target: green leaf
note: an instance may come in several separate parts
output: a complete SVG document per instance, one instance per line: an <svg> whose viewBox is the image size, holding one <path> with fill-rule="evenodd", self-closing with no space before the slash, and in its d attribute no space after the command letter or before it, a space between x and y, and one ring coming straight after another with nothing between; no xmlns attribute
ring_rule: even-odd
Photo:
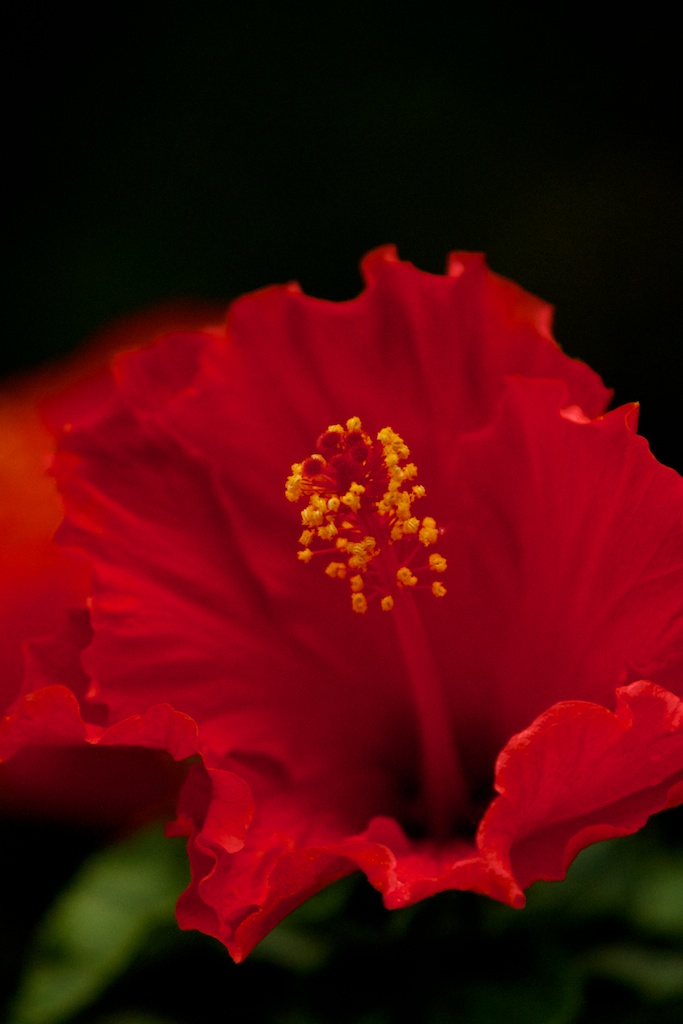
<svg viewBox="0 0 683 1024"><path fill-rule="evenodd" d="M639 884L633 894L631 913L632 920L640 929L654 935L674 939L683 939L683 858L668 851L658 852L647 865L647 870L642 872Z"/></svg>
<svg viewBox="0 0 683 1024"><path fill-rule="evenodd" d="M116 845L105 848L87 861L55 902L37 929L33 946L7 1024L58 1024L90 1004L124 970L155 928L173 921L175 902L188 881L182 840L167 840L160 825L142 830Z"/></svg>
<svg viewBox="0 0 683 1024"><path fill-rule="evenodd" d="M646 999L654 1001L670 999L683 994L683 955L674 951L658 950L625 943L594 949L584 960L590 973L615 980L640 992Z"/></svg>

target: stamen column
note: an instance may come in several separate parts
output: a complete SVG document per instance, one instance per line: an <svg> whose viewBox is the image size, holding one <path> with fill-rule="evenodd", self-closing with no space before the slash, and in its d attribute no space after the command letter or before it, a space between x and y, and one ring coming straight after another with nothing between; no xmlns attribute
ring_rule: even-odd
<svg viewBox="0 0 683 1024"><path fill-rule="evenodd" d="M430 647L423 621L412 593L404 592L396 599L392 613L399 646L405 665L415 706L420 749L422 786L430 835L438 839L446 839L453 831L457 818L467 812L468 798L463 770L450 724L449 709L445 700L441 680Z"/></svg>

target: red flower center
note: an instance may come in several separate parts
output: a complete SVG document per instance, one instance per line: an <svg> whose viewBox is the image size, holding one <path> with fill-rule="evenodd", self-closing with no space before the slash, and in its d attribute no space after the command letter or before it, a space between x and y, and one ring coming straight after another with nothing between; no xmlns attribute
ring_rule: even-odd
<svg viewBox="0 0 683 1024"><path fill-rule="evenodd" d="M415 482L418 471L402 438L388 426L380 430L374 442L357 417L351 417L344 427L335 423L318 438L315 452L302 462L294 464L285 489L289 501L308 500L301 514L303 529L298 559L308 564L316 555L333 556L324 570L329 577L350 581L352 611L363 614L376 597L383 611L393 611L398 645L411 683L421 747L421 799L427 810L429 833L436 839L450 835L467 806L466 787L447 710L447 703L414 594L416 590L430 590L434 597L443 597L447 591L441 580L423 582L430 573L441 575L447 568L446 560L436 552L420 563L420 555L438 540L440 532L433 517L415 517L413 505L426 494L424 486Z"/></svg>

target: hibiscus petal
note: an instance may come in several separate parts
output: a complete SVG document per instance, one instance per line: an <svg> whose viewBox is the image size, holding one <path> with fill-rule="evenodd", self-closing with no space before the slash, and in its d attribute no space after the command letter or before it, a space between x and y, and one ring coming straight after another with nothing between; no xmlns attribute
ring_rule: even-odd
<svg viewBox="0 0 683 1024"><path fill-rule="evenodd" d="M133 716L104 729L97 721L97 707L86 702L84 715L79 701L84 698L88 682L80 664L80 653L93 636L86 612L72 612L57 635L29 644L26 691L15 700L0 719L0 791L4 811L77 821L87 826L106 829L172 813L174 799L185 775L184 767L172 764L196 755L199 750L196 723L165 705L150 708L142 715ZM42 773L39 785L35 773Z"/></svg>
<svg viewBox="0 0 683 1024"><path fill-rule="evenodd" d="M478 836L480 849L505 867L510 867L521 889L538 879L561 879L575 855L589 843L637 831L652 814L683 799L683 701L649 681L639 681L617 690L617 712L586 702L575 701L556 704L522 732L513 737L499 756L495 785L500 794L484 817ZM519 892L517 905L524 901Z"/></svg>
<svg viewBox="0 0 683 1024"><path fill-rule="evenodd" d="M558 703L510 741L498 759L497 788L500 794L484 817L475 845L457 841L442 846L409 840L392 819L376 819L363 835L323 845L298 846L290 835L258 822L243 851L232 857L223 856L220 827L210 826L211 839L200 842L205 856L195 854L193 861L197 880L179 903L179 919L183 927L199 927L224 941L238 961L284 916L315 892L359 867L382 893L389 908L402 907L446 889L472 889L519 907L524 903L523 889L536 880L562 878L575 855L589 843L637 831L650 815L683 799L683 702L650 682L641 681L619 690L616 714L598 705L579 701Z"/></svg>
<svg viewBox="0 0 683 1024"><path fill-rule="evenodd" d="M451 528L441 544L457 587L450 587L448 599L430 613L430 633L440 670L447 680L463 753L475 774L484 773L508 738L557 701L580 698L611 706L615 687L645 677L683 695L683 478L654 460L644 439L634 434L634 407L618 409L595 421L578 422L557 413L561 384L511 378L496 419L482 430L462 437L452 450L448 471L453 484Z"/></svg>
<svg viewBox="0 0 683 1024"><path fill-rule="evenodd" d="M54 442L41 421L38 409L38 399L55 379L47 374L22 382L19 386L0 391L0 564L2 571L0 582L0 712L9 705L18 692L23 673L22 639L54 631L59 624L63 607L82 598L88 575L73 557L53 544L52 538L62 512L62 505L53 481L46 474L47 455Z"/></svg>
<svg viewBox="0 0 683 1024"><path fill-rule="evenodd" d="M182 928L199 928L224 942L235 960L240 961L281 920L314 893L359 868L384 896L387 907L401 907L447 888L472 888L504 898L511 886L510 878L500 883L487 860L478 854L472 843L454 842L447 849L435 850L410 842L395 821L377 821L362 835L303 845L292 837L291 821L287 829L281 807L269 809L259 805L243 849L228 854L220 819L225 814L219 785L209 796L209 778L207 774L205 797L197 799L196 791L186 802L187 814L172 834L189 834L193 882L178 904L178 920ZM300 832L311 831L311 822L299 806ZM203 821L197 810L204 808L206 816Z"/></svg>

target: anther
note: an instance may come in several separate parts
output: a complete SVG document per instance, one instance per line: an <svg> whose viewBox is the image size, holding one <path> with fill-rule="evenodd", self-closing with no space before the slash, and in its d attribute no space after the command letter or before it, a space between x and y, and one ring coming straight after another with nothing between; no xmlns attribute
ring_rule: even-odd
<svg viewBox="0 0 683 1024"><path fill-rule="evenodd" d="M425 486L413 482L417 475L417 465L407 461L411 453L399 434L389 427L381 429L374 441L363 428L359 417L350 417L345 425L333 424L319 436L316 451L301 462L294 464L284 492L289 501L305 499L307 503L301 514L303 530L299 539L304 549L298 553L298 559L307 564L318 551L336 550L338 559L329 563L324 572L331 578L349 580L353 610L364 614L369 602L377 598L382 611L391 611L399 594L407 589L421 588L420 574L425 570L443 573L447 562L437 553L430 555L428 565L421 568L408 567L421 545L432 546L441 535L434 518L414 515L413 504L425 496ZM436 597L444 596L446 589L441 583L428 585L423 585Z"/></svg>

